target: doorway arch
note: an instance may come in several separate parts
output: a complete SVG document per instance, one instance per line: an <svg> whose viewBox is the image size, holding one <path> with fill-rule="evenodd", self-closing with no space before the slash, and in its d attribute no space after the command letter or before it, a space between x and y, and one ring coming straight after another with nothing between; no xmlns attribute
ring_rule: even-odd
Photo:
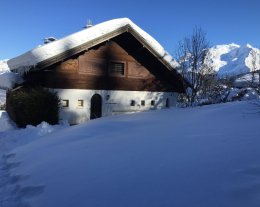
<svg viewBox="0 0 260 207"><path fill-rule="evenodd" d="M99 118L102 116L102 97L98 94L94 94L91 99L90 115L90 119L94 119Z"/></svg>

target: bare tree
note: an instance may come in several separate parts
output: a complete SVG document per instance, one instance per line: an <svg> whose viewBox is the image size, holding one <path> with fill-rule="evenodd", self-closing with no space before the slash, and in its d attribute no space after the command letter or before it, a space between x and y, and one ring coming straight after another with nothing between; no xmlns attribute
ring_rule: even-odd
<svg viewBox="0 0 260 207"><path fill-rule="evenodd" d="M180 41L176 54L176 58L179 62L180 66L179 70L183 77L190 83L191 87L187 91L185 95L187 99L188 104L191 105L193 104L198 94L201 89L206 83L205 77L212 72L212 68L205 64L205 58L207 54L209 47L209 43L206 38L206 33L199 27L194 27L192 35L189 36Z"/></svg>

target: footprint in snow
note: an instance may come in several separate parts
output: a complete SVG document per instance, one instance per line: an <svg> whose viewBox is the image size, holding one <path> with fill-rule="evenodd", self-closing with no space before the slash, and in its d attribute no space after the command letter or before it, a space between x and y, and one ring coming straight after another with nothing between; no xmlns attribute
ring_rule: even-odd
<svg viewBox="0 0 260 207"><path fill-rule="evenodd" d="M9 163L5 163L3 167L0 169L5 170L9 170L17 167L20 166L21 163L19 162L13 162Z"/></svg>
<svg viewBox="0 0 260 207"><path fill-rule="evenodd" d="M234 172L249 176L253 177L258 178L260 179L260 166L251 166L245 169L237 170Z"/></svg>
<svg viewBox="0 0 260 207"><path fill-rule="evenodd" d="M15 154L13 153L9 153L11 154L4 154L3 157L5 159L7 159L15 157Z"/></svg>
<svg viewBox="0 0 260 207"><path fill-rule="evenodd" d="M36 196L44 192L44 188L46 188L42 185L36 186L28 186L22 187L18 185L17 185L13 193L17 195L17 198L28 198Z"/></svg>
<svg viewBox="0 0 260 207"><path fill-rule="evenodd" d="M15 184L21 181L27 180L30 176L28 175L12 175L14 176L10 176L9 179L9 184Z"/></svg>
<svg viewBox="0 0 260 207"><path fill-rule="evenodd" d="M260 166L251 166L245 169L236 170L235 172L243 176L239 177L240 181L237 186L233 186L232 190L232 194L236 200L238 200L240 203L248 206L250 204L251 207L256 206L258 207L260 202Z"/></svg>

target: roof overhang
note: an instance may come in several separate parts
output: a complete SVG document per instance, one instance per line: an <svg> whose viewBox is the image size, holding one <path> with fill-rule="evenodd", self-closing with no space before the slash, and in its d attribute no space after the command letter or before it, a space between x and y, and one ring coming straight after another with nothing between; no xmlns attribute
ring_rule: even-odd
<svg viewBox="0 0 260 207"><path fill-rule="evenodd" d="M111 39L117 36L126 32L130 33L140 42L159 60L170 70L177 68L178 64L160 44L151 36L136 25L130 20L126 18L116 19L101 23L73 34L61 39L35 48L17 57L10 59L7 63L11 71L13 71L22 74L27 71L33 69L41 69L49 66L63 60L70 55L71 56L90 49L95 46Z"/></svg>

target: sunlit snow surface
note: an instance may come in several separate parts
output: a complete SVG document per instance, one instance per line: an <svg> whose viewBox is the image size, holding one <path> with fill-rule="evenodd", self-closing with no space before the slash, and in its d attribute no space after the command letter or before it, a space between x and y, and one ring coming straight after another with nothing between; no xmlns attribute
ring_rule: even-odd
<svg viewBox="0 0 260 207"><path fill-rule="evenodd" d="M156 207L160 206L169 207L175 206L182 207L217 207L221 206L236 207L258 207L260 202L260 133L259 128L260 116L253 104L246 102L235 102L231 103L183 109L179 108L128 115L123 115L97 119L81 125L48 131L48 125L46 125L45 135L38 133L43 126L31 129L11 130L0 133L2 160L2 176L5 176L5 182L0 185L0 200L4 206L57 207L55 206L69 207L73 206L82 207L88 206L95 207L123 207L143 206ZM6 150L2 146L8 146Z"/></svg>

